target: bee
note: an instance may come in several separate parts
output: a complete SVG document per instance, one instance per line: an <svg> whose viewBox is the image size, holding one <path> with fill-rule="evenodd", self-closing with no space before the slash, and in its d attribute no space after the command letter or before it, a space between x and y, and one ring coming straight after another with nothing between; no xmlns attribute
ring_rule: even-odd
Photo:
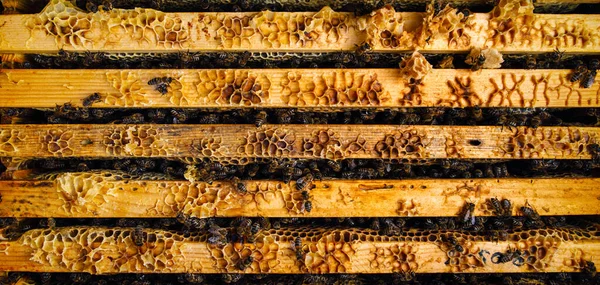
<svg viewBox="0 0 600 285"><path fill-rule="evenodd" d="M569 80L573 83L579 81L587 72L587 68L581 60L578 60L576 63L576 67L573 73L570 75Z"/></svg>
<svg viewBox="0 0 600 285"><path fill-rule="evenodd" d="M217 114L213 113L206 115L200 117L199 122L201 124L218 124L219 122L219 117Z"/></svg>
<svg viewBox="0 0 600 285"><path fill-rule="evenodd" d="M510 201L511 200L506 199L502 199L500 203L502 208L503 215L506 216L511 216L512 214L512 205Z"/></svg>
<svg viewBox="0 0 600 285"><path fill-rule="evenodd" d="M132 234L132 239L135 245L139 247L144 245L144 239L143 237L144 233L143 228L141 225L137 225L134 230Z"/></svg>
<svg viewBox="0 0 600 285"><path fill-rule="evenodd" d="M304 176L301 177L296 180L296 189L298 190L302 190L306 188L310 183L311 185L314 179L313 175L310 173L309 173Z"/></svg>
<svg viewBox="0 0 600 285"><path fill-rule="evenodd" d="M113 0L103 0L102 3L101 7L103 11L109 11L113 9Z"/></svg>
<svg viewBox="0 0 600 285"><path fill-rule="evenodd" d="M82 162L77 165L76 170L79 172L84 172L89 171L89 168L87 164L83 162Z"/></svg>
<svg viewBox="0 0 600 285"><path fill-rule="evenodd" d="M113 163L113 168L117 170L123 170L125 169L132 163L131 160L118 160Z"/></svg>
<svg viewBox="0 0 600 285"><path fill-rule="evenodd" d="M258 127L259 127L266 123L267 119L267 114L265 111L261 111L256 115L255 120L255 126Z"/></svg>
<svg viewBox="0 0 600 285"><path fill-rule="evenodd" d="M172 82L174 80L170 77L157 77L153 78L148 81L148 85L153 85L156 91L160 92L163 96L164 95L168 93L168 88Z"/></svg>
<svg viewBox="0 0 600 285"><path fill-rule="evenodd" d="M129 116L123 118L122 123L125 124L137 124L144 123L145 119L143 114L139 113L136 113Z"/></svg>
<svg viewBox="0 0 600 285"><path fill-rule="evenodd" d="M304 252L302 248L302 241L300 237L296 237L294 241L291 244L291 249L295 252L297 260L303 262L304 260Z"/></svg>
<svg viewBox="0 0 600 285"><path fill-rule="evenodd" d="M173 118L173 123L176 124L185 122L188 118L188 117L185 111L183 111L171 110L170 112Z"/></svg>
<svg viewBox="0 0 600 285"><path fill-rule="evenodd" d="M371 168L359 168L357 171L361 179L373 179L377 177L377 172L375 169Z"/></svg>
<svg viewBox="0 0 600 285"><path fill-rule="evenodd" d="M94 103L99 102L101 101L101 97L99 93L94 93L82 99L82 105L85 107L91 106Z"/></svg>
<svg viewBox="0 0 600 285"><path fill-rule="evenodd" d="M384 226L385 226L384 230L384 234L387 235L399 235L401 232L401 228L395 224L391 218L385 218L384 221Z"/></svg>
<svg viewBox="0 0 600 285"><path fill-rule="evenodd" d="M493 209L494 213L496 216L500 216L504 215L504 211L502 207L501 202L496 198L491 198L487 200L489 204Z"/></svg>
<svg viewBox="0 0 600 285"><path fill-rule="evenodd" d="M494 253L491 257L491 259L492 263L496 264L505 263L512 261L513 264L517 266L521 266L524 264L524 260L522 256L521 250L509 248L506 253L498 252Z"/></svg>
<svg viewBox="0 0 600 285"><path fill-rule="evenodd" d="M223 274L221 277L224 283L230 284L231 283L235 283L241 280L243 276L242 274Z"/></svg>
<svg viewBox="0 0 600 285"><path fill-rule="evenodd" d="M311 201L305 200L304 203L304 210L308 212L311 212L312 208L312 203Z"/></svg>
<svg viewBox="0 0 600 285"><path fill-rule="evenodd" d="M475 217L474 212L475 208L475 204L467 201L463 208L459 217L462 223L466 225L468 227L475 225Z"/></svg>
<svg viewBox="0 0 600 285"><path fill-rule="evenodd" d="M540 116L533 116L529 121L529 127L536 129L537 128L542 124L542 120Z"/></svg>
<svg viewBox="0 0 600 285"><path fill-rule="evenodd" d="M141 160L137 160L136 163L137 164L141 167L145 169L152 169L156 167L156 163L154 160L150 159L139 159Z"/></svg>
<svg viewBox="0 0 600 285"><path fill-rule="evenodd" d="M239 260L237 266L239 270L244 271L250 266L251 266L254 260L252 256L248 256L248 257Z"/></svg>
<svg viewBox="0 0 600 285"><path fill-rule="evenodd" d="M426 219L425 222L425 228L427 229L434 230L438 230L439 228L439 226L431 219Z"/></svg>
<svg viewBox="0 0 600 285"><path fill-rule="evenodd" d="M509 176L508 169L506 165L507 164L497 164L493 166L494 177L499 178L507 177Z"/></svg>
<svg viewBox="0 0 600 285"><path fill-rule="evenodd" d="M588 145L587 150L588 152L591 156L593 165L600 165L600 145L596 143Z"/></svg>
<svg viewBox="0 0 600 285"><path fill-rule="evenodd" d="M202 274L189 273L185 273L185 274L179 276L183 276L183 282L179 282L181 283L185 283L188 282L194 284L199 284L203 282L204 280L204 278Z"/></svg>
<svg viewBox="0 0 600 285"><path fill-rule="evenodd" d="M447 241L451 248L460 253L462 253L464 250L464 248L459 244L457 239L453 236L449 236Z"/></svg>
<svg viewBox="0 0 600 285"><path fill-rule="evenodd" d="M581 87L585 88L589 88L594 84L597 73L597 69L598 69L600 65L600 61L597 59L592 59L589 66L589 70L585 75L583 79L582 79L580 83Z"/></svg>
<svg viewBox="0 0 600 285"><path fill-rule="evenodd" d="M376 231L380 231L381 227L380 228L380 223L378 218L373 218L373 220L370 225L369 228Z"/></svg>
<svg viewBox="0 0 600 285"><path fill-rule="evenodd" d="M526 58L525 64L525 68L528 69L536 69L537 65L537 59L535 55L528 55Z"/></svg>
<svg viewBox="0 0 600 285"><path fill-rule="evenodd" d="M537 212L528 204L527 205L520 207L520 210L523 215L526 219L536 220L540 220L541 218Z"/></svg>
<svg viewBox="0 0 600 285"><path fill-rule="evenodd" d="M247 188L245 184L241 182L240 178L236 176L233 176L231 179L232 183L240 194L246 194L247 192Z"/></svg>
<svg viewBox="0 0 600 285"><path fill-rule="evenodd" d="M327 164L331 169L332 171L336 172L340 172L342 170L342 166L341 163L333 160L329 160L328 159Z"/></svg>
<svg viewBox="0 0 600 285"><path fill-rule="evenodd" d="M228 232L226 228L222 228L215 224L216 223L211 223L208 230L209 234L210 234L208 240L209 244L214 245L221 247L226 245L228 241L227 236Z"/></svg>
<svg viewBox="0 0 600 285"><path fill-rule="evenodd" d="M98 8L96 4L95 4L91 1L87 1L86 6L86 10L89 12L95 13L98 12Z"/></svg>
<svg viewBox="0 0 600 285"><path fill-rule="evenodd" d="M367 42L363 42L362 44L358 45L356 45L355 54L358 56L362 56L366 53L372 50L372 49L371 45Z"/></svg>
<svg viewBox="0 0 600 285"><path fill-rule="evenodd" d="M91 277L91 274L83 273L71 273L70 276L71 281L75 283L82 283L87 284L87 283Z"/></svg>
<svg viewBox="0 0 600 285"><path fill-rule="evenodd" d="M586 260L583 267L581 268L583 273L590 275L591 277L595 277L597 270L595 265L594 262Z"/></svg>
<svg viewBox="0 0 600 285"><path fill-rule="evenodd" d="M475 59L472 61L472 65L471 70L473 71L477 71L481 69L486 60L486 58L483 54L479 54L479 56Z"/></svg>

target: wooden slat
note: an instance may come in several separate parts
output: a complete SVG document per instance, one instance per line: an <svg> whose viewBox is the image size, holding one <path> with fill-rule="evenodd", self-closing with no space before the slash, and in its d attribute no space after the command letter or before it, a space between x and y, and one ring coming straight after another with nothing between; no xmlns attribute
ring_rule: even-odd
<svg viewBox="0 0 600 285"><path fill-rule="evenodd" d="M412 160L455 158L500 158L511 159L534 158L570 159L591 159L588 146L597 142L600 128L590 127L540 127L536 129L523 127L514 128L497 126L406 126L380 125L292 125L264 125L258 128L253 125L74 125L0 125L0 156L28 158L67 157L193 157L218 159L278 158L282 157L339 159L346 158L374 158Z"/></svg>
<svg viewBox="0 0 600 285"><path fill-rule="evenodd" d="M126 273L169 273L188 272L211 273L284 273L289 274L306 273L399 273L481 272L566 272L581 271L581 264L600 253L600 245L595 231L589 232L574 229L566 230L553 229L518 232L509 235L506 241L493 241L482 236L473 236L454 233L464 250L461 254L455 251L449 255L454 257L446 265L451 247L439 237L444 234L414 231L404 232L398 236L384 237L374 231L349 229L335 230L297 228L273 230L259 234L255 243L238 243L220 247L212 246L200 239L189 238L159 230L145 230L143 246L137 247L128 233L134 229L122 228L105 229L97 228L62 228L53 230L33 230L26 233L16 242L0 242L0 271L58 272L89 272L95 274ZM506 252L509 247L519 249L524 252L534 246L538 246L530 256L537 256L522 266L515 266L512 262L496 264L491 261L491 255L497 252ZM300 234L304 251L297 260L295 251L290 248L295 234ZM239 260L251 255L254 259L253 263L243 271L238 269Z"/></svg>
<svg viewBox="0 0 600 285"><path fill-rule="evenodd" d="M600 107L600 74L591 88L581 88L579 82L571 83L569 79L571 70L482 70L474 73L469 70L433 69L419 85L409 84L398 69L252 69L242 70L224 69L217 70L6 70L0 76L0 107L51 107L68 102L76 106L81 106L85 98L96 92L103 97L92 107L213 107L217 108L246 107L268 108L289 107L313 108L424 107L441 106L466 107ZM154 77L171 77L173 81L167 94L163 95L146 83Z"/></svg>
<svg viewBox="0 0 600 285"><path fill-rule="evenodd" d="M78 50L126 52L203 51L225 50L234 51L329 51L352 50L364 41L369 41L375 51L404 51L417 49L430 52L464 52L475 46L493 47L503 52L550 52L559 47L569 53L600 53L600 19L595 15L536 15L533 21L518 21L531 29L522 28L515 34L511 31L494 32L490 27L502 25L502 21L518 15L497 12L507 18L493 20L489 14L475 14L468 20L453 27L443 24L436 24L436 19L425 24L427 29L419 30L424 21L425 13L391 13L383 22L401 22L404 26L373 27L377 23L367 16L361 20L352 13L336 13L327 8L319 12L279 12L272 15L267 12L225 13L164 13L149 9L126 10L114 9L109 12L87 13L63 0L52 0L43 13L36 15L1 15L0 51L22 53L53 53L62 48L66 50ZM396 33L397 43L389 44L386 28ZM447 12L448 17L455 17L456 11ZM461 19L446 20L455 23ZM533 9L532 5L521 10Z"/></svg>
<svg viewBox="0 0 600 285"><path fill-rule="evenodd" d="M114 218L118 217L139 218L175 217L179 212L195 217L235 217L239 216L260 217L339 217L341 212L346 217L439 216L454 216L459 214L467 201L476 203L476 216L488 216L493 214L486 200L493 197L510 199L514 205L512 214L518 215L518 206L528 203L537 209L541 215L600 215L600 197L596 189L600 182L599 178L529 179L445 179L375 180L330 180L316 181L308 187L313 211L306 211L301 191L297 189L294 181L288 184L277 181L243 181L248 193L240 193L231 182L219 181L210 185L204 182L172 181L154 181L116 178L119 174L97 173L63 173L53 180L41 181L0 181L0 194L3 200L0 215L4 217L25 217Z"/></svg>

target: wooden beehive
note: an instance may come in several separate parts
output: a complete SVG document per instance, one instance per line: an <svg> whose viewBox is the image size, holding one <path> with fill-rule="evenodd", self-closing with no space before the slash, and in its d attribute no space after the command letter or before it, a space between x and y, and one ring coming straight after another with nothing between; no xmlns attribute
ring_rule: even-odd
<svg viewBox="0 0 600 285"><path fill-rule="evenodd" d="M167 284L171 273L181 274L180 283L250 282L359 283L366 278L385 283L418 280L454 283L492 283L504 279L516 284L597 283L595 262L600 254L600 180L597 169L600 164L600 80L596 74L600 50L600 1L592 0L499 1L492 7L488 1L433 3L426 1L393 1L388 5L350 0L329 3L282 1L278 7L250 1L236 3L156 1L85 1L51 0L41 4L5 0L0 22L0 109L0 157L5 167L0 179L0 267L5 283L26 284L120 282ZM115 279L125 273L136 273L141 278ZM328 277L303 275L339 273ZM532 275L511 275L507 273L537 273ZM32 14L35 5L45 8Z"/></svg>

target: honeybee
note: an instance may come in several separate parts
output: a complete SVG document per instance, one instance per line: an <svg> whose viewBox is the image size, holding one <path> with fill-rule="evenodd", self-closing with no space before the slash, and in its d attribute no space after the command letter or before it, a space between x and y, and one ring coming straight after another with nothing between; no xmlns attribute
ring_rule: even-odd
<svg viewBox="0 0 600 285"><path fill-rule="evenodd" d="M82 99L82 105L85 107L91 106L94 103L99 102L101 101L101 97L99 93L94 93Z"/></svg>
<svg viewBox="0 0 600 285"><path fill-rule="evenodd" d="M179 282L181 283L185 283L188 282L194 284L199 284L203 282L204 280L204 278L202 274L189 273L185 273L185 274L179 276L183 276L183 282Z"/></svg>
<svg viewBox="0 0 600 285"><path fill-rule="evenodd" d="M304 260L304 252L302 248L302 241L300 237L296 237L294 241L291 244L291 249L296 252L296 257L298 261L303 262Z"/></svg>
<svg viewBox="0 0 600 285"><path fill-rule="evenodd" d="M148 81L148 85L153 85L156 91L160 92L163 96L164 95L168 93L168 88L174 79L170 77L156 77L154 78L153 78Z"/></svg>
<svg viewBox="0 0 600 285"><path fill-rule="evenodd" d="M139 113L136 113L129 116L123 118L122 123L125 124L137 124L144 123L145 119L143 114Z"/></svg>
<svg viewBox="0 0 600 285"><path fill-rule="evenodd" d="M468 228L469 227L475 225L475 217L474 212L475 208L475 204L470 202L466 202L463 208L459 217L461 222Z"/></svg>
<svg viewBox="0 0 600 285"><path fill-rule="evenodd" d="M581 60L578 60L576 63L576 67L574 71L570 76L569 80L571 81L569 82L576 82L580 80L586 73L587 72L587 68Z"/></svg>
<svg viewBox="0 0 600 285"><path fill-rule="evenodd" d="M474 61L473 59L471 70L473 71L477 71L481 69L486 60L486 58L483 54L479 54L479 55Z"/></svg>
<svg viewBox="0 0 600 285"><path fill-rule="evenodd" d="M589 88L594 84L597 73L597 69L599 68L600 64L599 60L598 59L594 59L590 62L589 69L589 70L585 75L581 81L580 85L584 88Z"/></svg>
<svg viewBox="0 0 600 285"><path fill-rule="evenodd" d="M249 267L253 264L252 263L254 260L252 256L248 256L248 257L239 260L237 266L239 270L244 271Z"/></svg>
<svg viewBox="0 0 600 285"><path fill-rule="evenodd" d="M310 173L309 173L304 176L297 179L296 184L296 188L297 190L301 190L305 189L308 185L312 184L312 183L314 179L313 175Z"/></svg>
<svg viewBox="0 0 600 285"><path fill-rule="evenodd" d="M265 111L261 111L256 115L255 120L255 126L258 127L259 127L266 123L267 119L267 114Z"/></svg>
<svg viewBox="0 0 600 285"><path fill-rule="evenodd" d="M243 276L242 274L223 274L221 277L223 281L223 282L228 284L231 283L235 283L241 280Z"/></svg>
<svg viewBox="0 0 600 285"><path fill-rule="evenodd" d="M143 245L144 243L144 236L143 238L144 233L143 228L141 225L137 225L132 233L132 239L135 245L138 246L138 247Z"/></svg>
<svg viewBox="0 0 600 285"><path fill-rule="evenodd" d="M525 68L528 69L536 69L537 65L537 60L535 55L528 55L526 58L525 64Z"/></svg>
<svg viewBox="0 0 600 285"><path fill-rule="evenodd" d="M333 160L329 160L328 159L327 164L331 169L332 171L336 172L340 172L342 168L342 167L341 163L338 162Z"/></svg>
<svg viewBox="0 0 600 285"><path fill-rule="evenodd" d="M236 188L238 192L242 194L246 194L247 192L247 188L245 184L241 182L240 178L236 176L233 176L231 179L232 183Z"/></svg>

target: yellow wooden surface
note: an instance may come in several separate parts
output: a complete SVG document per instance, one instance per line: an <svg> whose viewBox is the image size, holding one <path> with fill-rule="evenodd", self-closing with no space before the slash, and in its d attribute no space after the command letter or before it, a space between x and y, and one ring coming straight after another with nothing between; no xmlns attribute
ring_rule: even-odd
<svg viewBox="0 0 600 285"><path fill-rule="evenodd" d="M106 173L62 173L53 180L35 181L26 180L0 181L0 194L3 198L0 216L9 217L21 217L140 218L175 217L179 212L196 217L339 217L341 212L346 217L391 217L396 216L441 217L455 216L459 214L467 201L476 204L476 216L494 215L487 200L491 198L508 199L513 203L513 214L517 216L519 207L528 203L542 215L600 215L600 194L595 190L600 183L599 178L471 179L416 179L394 180L330 180L316 181L308 187L313 210L306 212L301 191L297 190L295 182L287 183L276 181L244 181L248 193L240 193L229 181L215 181L212 185L202 182L176 181L157 181L129 179L116 179L117 173L111 176Z"/></svg>
<svg viewBox="0 0 600 285"><path fill-rule="evenodd" d="M139 8L132 10L114 9L108 12L86 13L64 0L54 0L38 15L0 15L2 26L0 34L0 52L35 53L56 53L59 49L124 52L207 51L225 50L232 51L328 51L353 50L357 45L367 41L377 51L404 51L417 49L429 52L464 52L473 47L492 47L504 52L552 52L556 47L571 53L600 53L600 19L595 15L552 15L548 14L532 15L533 5L524 6L518 10L525 13L519 14L509 9L512 4L497 9L491 14L475 14L466 19L451 9L435 17L431 14L409 12L397 13L392 10L384 10L359 18L350 13L338 13L327 8L317 12L292 12L200 13L164 13L156 10ZM515 29L506 21L512 17L524 28Z"/></svg>
<svg viewBox="0 0 600 285"><path fill-rule="evenodd" d="M512 159L545 158L568 159L587 159L591 157L588 146L597 142L600 127L540 127L536 129L523 127L479 126L404 126L382 125L296 125L264 125L258 128L253 125L122 125L116 124L73 125L0 125L0 156L18 158L71 157L103 157L107 158L128 157L208 157L218 160L262 158L318 158L331 159L354 158L376 158L415 161L438 158L499 158Z"/></svg>
<svg viewBox="0 0 600 285"><path fill-rule="evenodd" d="M92 107L201 107L230 108L251 107L255 108L288 107L312 108L429 107L435 106L466 107L600 107L600 75L591 88L581 88L578 82L570 83L571 70L518 70L510 69L477 71L449 69L433 69L420 84L410 84L401 74L400 69L217 69L122 70L39 70L17 69L3 71L0 75L0 107L54 107L68 102L75 106L81 106L84 99L94 93L99 93L102 99ZM147 82L156 77L169 77L173 79L166 94L162 94Z"/></svg>
<svg viewBox="0 0 600 285"><path fill-rule="evenodd" d="M145 272L162 273L194 272L201 273L230 273L234 272L257 273L398 273L483 272L564 272L581 271L581 264L600 253L600 245L594 230L590 231L544 229L511 233L501 240L494 241L475 235L453 234L464 250L457 252L445 242L449 233L409 231L396 236L383 236L372 230L346 229L294 228L275 230L259 233L254 244L233 243L222 246L209 245L201 239L187 238L177 234L159 230L146 230L142 233L141 246L136 246L131 236L132 228L59 228L52 230L32 230L25 233L18 241L0 241L0 271L58 272L87 272L98 274ZM512 262L496 264L491 261L491 255L497 252L506 252L509 248L518 249L532 258L522 266L516 266ZM301 237L302 250L299 259L291 248L295 234ZM240 260L253 256L253 262L243 271L239 269Z"/></svg>

